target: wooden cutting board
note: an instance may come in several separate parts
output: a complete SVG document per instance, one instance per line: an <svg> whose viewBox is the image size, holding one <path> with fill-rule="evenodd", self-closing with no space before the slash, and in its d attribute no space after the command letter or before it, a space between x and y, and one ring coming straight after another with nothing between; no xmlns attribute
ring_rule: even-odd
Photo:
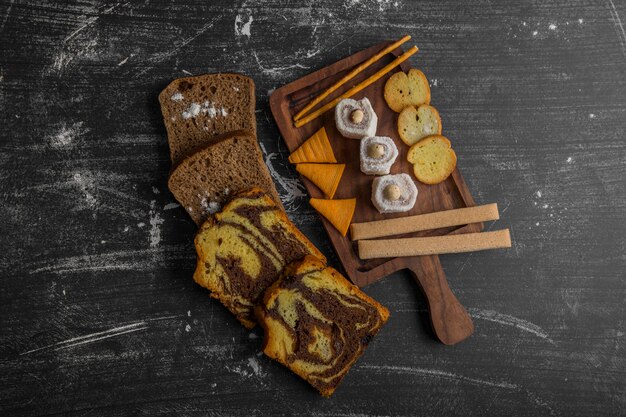
<svg viewBox="0 0 626 417"><path fill-rule="evenodd" d="M416 181L418 196L414 207L410 212L382 215L376 210L370 200L373 177L361 173L359 165L359 140L345 138L337 131L332 110L301 128L293 126L292 117L308 103L358 65L391 43L384 42L357 53L275 90L270 98L270 108L289 151L293 151L324 125L338 162L347 165L334 198L358 198L353 222L364 222L471 206L476 205L458 169L445 181L437 185L426 185ZM438 256L429 256L362 260L358 256L357 243L350 240L350 236L343 237L325 218L321 219L348 278L361 287L376 281L398 270L408 269L417 281L427 299L432 326L437 337L445 344L455 344L470 336L473 331L473 324L466 311L450 290ZM358 100L365 96L369 99L378 117L377 135L391 137L398 147L399 155L391 170L391 174L408 173L414 178L411 164L406 159L408 148L400 139L396 128L397 114L390 110L383 97L384 86L387 79L401 69L397 68L353 97ZM400 48L386 55L326 99L318 107L338 96L374 73L403 52ZM416 233L404 236L423 236L475 232L482 230L484 226L480 223ZM325 198L323 194L312 182L302 178L311 197ZM409 71L410 63L406 60L401 66L403 71ZM443 134L445 135L446 115L442 114ZM455 138L450 138L454 146ZM458 157L462 164L462 154Z"/></svg>

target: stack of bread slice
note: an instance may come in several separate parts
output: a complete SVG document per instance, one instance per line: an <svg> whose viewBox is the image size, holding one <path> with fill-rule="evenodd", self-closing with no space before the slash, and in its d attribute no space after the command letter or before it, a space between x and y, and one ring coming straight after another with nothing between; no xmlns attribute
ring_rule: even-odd
<svg viewBox="0 0 626 417"><path fill-rule="evenodd" d="M207 289L248 329L260 322L265 330L264 353L285 365L309 382L324 395L330 395L388 317L388 311L346 280L336 271L326 266L326 257L288 220L258 144L256 134L254 82L250 78L236 74L210 74L174 80L161 92L159 99L168 137L172 166L168 186L174 196L200 228L195 238L197 264L193 279ZM317 141L310 141L311 147L304 147L291 159L315 160L317 156L325 159L330 148L328 143L316 147ZM332 199L343 170L343 165L329 165L333 173L327 192ZM315 366L301 366L302 360L311 361ZM307 274L293 274L306 268ZM334 324L337 313L344 315ZM264 296L271 285L273 293ZM340 339L336 331L341 328ZM285 350L276 350L277 345Z"/></svg>

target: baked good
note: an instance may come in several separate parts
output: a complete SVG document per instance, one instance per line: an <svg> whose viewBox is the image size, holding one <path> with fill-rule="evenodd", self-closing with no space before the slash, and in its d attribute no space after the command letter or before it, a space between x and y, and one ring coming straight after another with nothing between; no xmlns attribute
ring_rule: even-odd
<svg viewBox="0 0 626 417"><path fill-rule="evenodd" d="M255 87L252 79L238 74L218 73L175 79L159 94L159 100L168 138L172 163L176 165L187 156L211 142L215 137L232 131L243 130L249 132L252 136L256 136L255 100Z"/></svg>
<svg viewBox="0 0 626 417"><path fill-rule="evenodd" d="M209 217L199 230L195 238L195 245L197 253L197 264L194 276L196 282L211 291L211 297L216 298L230 310L245 327L252 328L255 324L253 307L260 299L264 290L277 279L285 266L291 262L302 258L308 254L312 254L326 262L324 256L289 220L283 210L262 190L255 188L239 194L223 207L221 212Z"/></svg>
<svg viewBox="0 0 626 417"><path fill-rule="evenodd" d="M283 364L308 382L324 396L329 397L388 318L388 310L345 279L340 273L311 255L286 267L280 279L267 289L260 304L255 310L259 322L265 331L263 352L268 356Z"/></svg>
<svg viewBox="0 0 626 417"><path fill-rule="evenodd" d="M430 89L428 81L423 72L416 69L410 69L408 75L401 71L396 73L389 78L386 83L384 89L384 97L389 107L394 111L399 113L405 108L409 106L417 106L430 103Z"/></svg>
<svg viewBox="0 0 626 417"><path fill-rule="evenodd" d="M412 106L408 106L401 111L398 117L398 133L403 142L410 146L414 144L425 137L432 135L440 135L442 130L441 120L438 112L433 106L423 104L416 108Z"/></svg>
<svg viewBox="0 0 626 417"><path fill-rule="evenodd" d="M358 139L369 136L374 136L376 133L378 118L371 105L370 101L365 97L360 100L356 100L347 98L342 100L336 105L335 112L335 120L337 129L344 137Z"/></svg>
<svg viewBox="0 0 626 417"><path fill-rule="evenodd" d="M434 135L425 138L413 145L409 150L407 156L407 160L413 164L414 173L417 179L422 182L428 184L437 184L445 180L455 169L457 158L449 140L445 137L440 135Z"/></svg>
<svg viewBox="0 0 626 417"><path fill-rule="evenodd" d="M302 144L298 149L291 153L288 159L290 163L294 164L301 163L336 163L337 161L335 157L324 126Z"/></svg>
<svg viewBox="0 0 626 417"><path fill-rule="evenodd" d="M341 179L343 172L345 168L345 164L326 164L306 163L296 164L296 171L314 183L329 198L333 198Z"/></svg>
<svg viewBox="0 0 626 417"><path fill-rule="evenodd" d="M374 136L361 139L360 146L360 168L362 172L368 175L382 175L389 174L390 170L398 155L398 150L392 139L388 137L378 136Z"/></svg>
<svg viewBox="0 0 626 417"><path fill-rule="evenodd" d="M169 177L168 186L171 192L188 213L197 225L201 225L208 215L214 213L220 209L223 203L229 199L232 194L254 187L259 187L270 195L278 205L282 207L280 200L268 170L262 159L262 155L255 137L244 131L240 131L229 134L188 157L178 164Z"/></svg>
<svg viewBox="0 0 626 417"><path fill-rule="evenodd" d="M407 174L402 173L394 175L387 175L375 178L372 185L372 194L371 199L374 205L380 213L387 213L406 212L413 208L418 194L418 190L410 176Z"/></svg>
<svg viewBox="0 0 626 417"><path fill-rule="evenodd" d="M352 220L356 206L356 198L344 199L327 199L311 198L310 203L313 208L324 217L344 236L345 236Z"/></svg>

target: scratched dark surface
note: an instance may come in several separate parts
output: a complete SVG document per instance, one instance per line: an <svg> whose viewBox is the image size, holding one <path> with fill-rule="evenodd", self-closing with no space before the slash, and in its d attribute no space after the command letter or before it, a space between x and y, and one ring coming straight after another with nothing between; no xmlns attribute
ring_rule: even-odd
<svg viewBox="0 0 626 417"><path fill-rule="evenodd" d="M0 415L42 415L106 416L157 415L467 416L472 415L558 416L626 415L626 52L626 5L623 0L496 2L486 1L328 0L320 2L270 1L220 1L62 2L14 0L0 2L0 272ZM233 70L253 77L257 85L258 136L290 217L338 265L293 169L269 111L268 94L277 87L368 46L409 33L422 51L411 59L432 81L432 101L442 114L444 130L457 151L460 167L477 203L499 202L501 219L486 229L510 228L514 244L512 249L441 257L451 286L475 321L476 333L462 344L448 348L435 341L428 324L424 301L409 276L399 272L365 290L390 309L391 319L330 400L324 399L292 373L261 355L262 333L245 331L207 292L192 282L194 225L165 188L170 160L156 95L170 80L190 74Z"/></svg>

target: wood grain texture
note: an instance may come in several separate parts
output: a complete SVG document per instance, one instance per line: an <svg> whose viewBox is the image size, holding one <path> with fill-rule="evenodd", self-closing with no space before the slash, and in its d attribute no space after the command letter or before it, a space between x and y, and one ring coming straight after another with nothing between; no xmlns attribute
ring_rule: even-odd
<svg viewBox="0 0 626 417"><path fill-rule="evenodd" d="M546 416L626 416L626 190L623 179L626 168L626 4L617 0L598 1L458 2L446 1L217 1L81 2L0 0L0 236L0 414L13 416L240 415L384 416L487 415ZM271 90L385 39L395 39L408 32L421 50L410 61L430 78L433 102L442 115L443 133L453 141L462 173L478 204L498 202L502 218L484 229L510 228L514 246L508 251L441 256L441 262L451 287L474 321L475 333L466 342L449 348L434 340L418 285L402 272L367 287L365 291L390 309L391 318L330 400L324 400L290 372L260 355L260 333L246 331L190 279L195 265L191 240L195 227L166 191L169 157L156 95L174 78L203 72L236 71L253 77L257 85L257 116L260 141L290 217L323 250L335 267L339 264L293 168L287 162L288 153L269 112L268 97Z"/></svg>

